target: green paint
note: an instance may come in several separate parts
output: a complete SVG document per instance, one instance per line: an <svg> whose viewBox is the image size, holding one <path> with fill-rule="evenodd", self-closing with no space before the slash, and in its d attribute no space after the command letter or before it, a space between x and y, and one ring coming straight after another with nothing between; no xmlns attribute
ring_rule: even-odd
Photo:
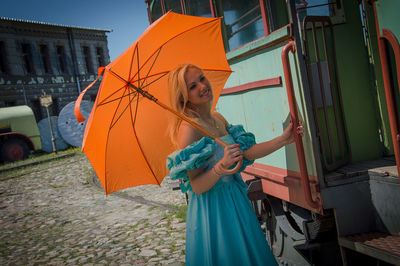
<svg viewBox="0 0 400 266"><path fill-rule="evenodd" d="M394 34L397 38L399 41L400 33L399 13L400 9L400 1L396 0L382 0L380 1L376 1L376 7L379 24L380 29L382 34L382 29L386 28L393 32Z"/></svg>
<svg viewBox="0 0 400 266"><path fill-rule="evenodd" d="M288 101L285 84L281 56L282 48L286 43L271 47L259 50L263 46L267 45L277 39L287 36L290 32L285 28L271 34L268 36L239 49L228 55L233 72L227 82L226 87L231 87L240 85L259 80L278 77L282 77L283 86L279 86L257 89L230 95L221 96L216 109L223 114L231 124L243 124L245 128L255 134L257 142L267 141L282 134L290 121ZM295 171L299 171L296 149L294 143L263 158L256 162L272 166ZM310 174L316 175L310 136L306 132L304 138L304 144L307 156L308 170ZM300 116L305 122L307 120L304 115L304 102L302 93L296 89L296 95L299 105ZM290 54L291 67L294 74L293 82L295 88L299 88L299 82L295 75L299 74L292 54ZM237 58L238 54L239 55L254 50L259 51L243 57Z"/></svg>

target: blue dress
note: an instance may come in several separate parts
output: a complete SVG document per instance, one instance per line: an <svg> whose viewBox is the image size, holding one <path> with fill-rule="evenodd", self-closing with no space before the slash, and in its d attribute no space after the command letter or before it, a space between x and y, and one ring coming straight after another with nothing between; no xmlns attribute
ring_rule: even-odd
<svg viewBox="0 0 400 266"><path fill-rule="evenodd" d="M239 173L222 176L210 190L201 194L194 193L191 187L187 173L187 170L203 167L207 170L214 166L223 156L224 149L210 137L205 137L200 140L188 146L184 149L176 151L167 157L167 166L172 180L182 180L181 191L188 193L189 201L186 224L186 265L278 265L270 250L253 209L247 197L247 186L243 181ZM229 134L220 138L229 144L238 143L241 149L245 150L255 144L255 139L252 133L245 132L242 126L228 126L227 130ZM252 162L244 160L242 170Z"/></svg>

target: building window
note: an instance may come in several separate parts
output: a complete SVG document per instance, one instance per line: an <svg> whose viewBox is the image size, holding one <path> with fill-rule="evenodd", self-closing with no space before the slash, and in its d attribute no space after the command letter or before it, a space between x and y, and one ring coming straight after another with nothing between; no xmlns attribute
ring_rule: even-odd
<svg viewBox="0 0 400 266"><path fill-rule="evenodd" d="M53 103L52 103L51 107L52 113L55 117L56 116L59 114L59 102L58 98L52 98Z"/></svg>
<svg viewBox="0 0 400 266"><path fill-rule="evenodd" d="M85 62L86 70L87 73L93 73L93 67L90 52L90 48L87 46L83 46L82 49Z"/></svg>
<svg viewBox="0 0 400 266"><path fill-rule="evenodd" d="M91 94L90 96L90 100L93 102L95 102L97 95L98 94Z"/></svg>
<svg viewBox="0 0 400 266"><path fill-rule="evenodd" d="M24 44L21 44L22 57L24 70L25 70L25 74L34 74L33 62L32 58L32 54L31 45L27 43L22 43Z"/></svg>
<svg viewBox="0 0 400 266"><path fill-rule="evenodd" d="M105 62L104 57L103 48L101 47L96 47L96 52L97 62L99 67L105 66Z"/></svg>
<svg viewBox="0 0 400 266"><path fill-rule="evenodd" d="M6 107L9 107L16 106L16 101L14 100L10 100L8 101L4 101Z"/></svg>
<svg viewBox="0 0 400 266"><path fill-rule="evenodd" d="M43 119L42 108L41 104L39 99L32 99L31 102L32 111L34 112L35 117L37 121L39 121Z"/></svg>
<svg viewBox="0 0 400 266"><path fill-rule="evenodd" d="M8 69L7 60L5 49L5 45L3 41L1 41L0 44L0 73L8 73Z"/></svg>
<svg viewBox="0 0 400 266"><path fill-rule="evenodd" d="M51 68L49 52L48 47L47 45L40 45L40 52L41 60L43 68L43 72L46 74L51 74L52 72Z"/></svg>
<svg viewBox="0 0 400 266"><path fill-rule="evenodd" d="M66 58L65 51L63 46L57 46L56 48L57 56L59 67L60 73L67 73L66 61L65 58Z"/></svg>

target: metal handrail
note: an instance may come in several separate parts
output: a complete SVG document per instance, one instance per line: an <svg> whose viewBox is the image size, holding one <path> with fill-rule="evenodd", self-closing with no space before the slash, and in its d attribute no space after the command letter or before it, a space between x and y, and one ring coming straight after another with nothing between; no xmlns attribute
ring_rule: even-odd
<svg viewBox="0 0 400 266"><path fill-rule="evenodd" d="M390 44L394 52L396 65L397 77L399 89L400 90L400 46L398 41L394 34L389 29L383 28L382 31L382 38L386 39Z"/></svg>
<svg viewBox="0 0 400 266"><path fill-rule="evenodd" d="M283 66L284 73L289 104L291 117L294 127L294 138L296 146L297 156L300 169L301 180L305 199L309 206L313 208L320 209L321 207L321 200L318 196L315 201L312 197L307 169L303 144L302 139L296 131L299 124L299 122L296 105L296 101L294 91L290 65L289 58L289 52L295 53L295 46L294 41L290 40L284 47L281 55Z"/></svg>

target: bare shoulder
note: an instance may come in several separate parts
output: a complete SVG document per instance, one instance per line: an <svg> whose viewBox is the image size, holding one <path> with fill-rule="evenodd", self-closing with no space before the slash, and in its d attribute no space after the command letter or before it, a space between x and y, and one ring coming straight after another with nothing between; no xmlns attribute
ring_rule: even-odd
<svg viewBox="0 0 400 266"><path fill-rule="evenodd" d="M198 134L196 129L187 122L186 121L182 121L179 128L177 140L179 149L182 149L191 144L199 139Z"/></svg>
<svg viewBox="0 0 400 266"><path fill-rule="evenodd" d="M229 123L228 122L223 115L217 112L214 112L215 117L217 117L219 119L224 122L225 126L229 126Z"/></svg>

